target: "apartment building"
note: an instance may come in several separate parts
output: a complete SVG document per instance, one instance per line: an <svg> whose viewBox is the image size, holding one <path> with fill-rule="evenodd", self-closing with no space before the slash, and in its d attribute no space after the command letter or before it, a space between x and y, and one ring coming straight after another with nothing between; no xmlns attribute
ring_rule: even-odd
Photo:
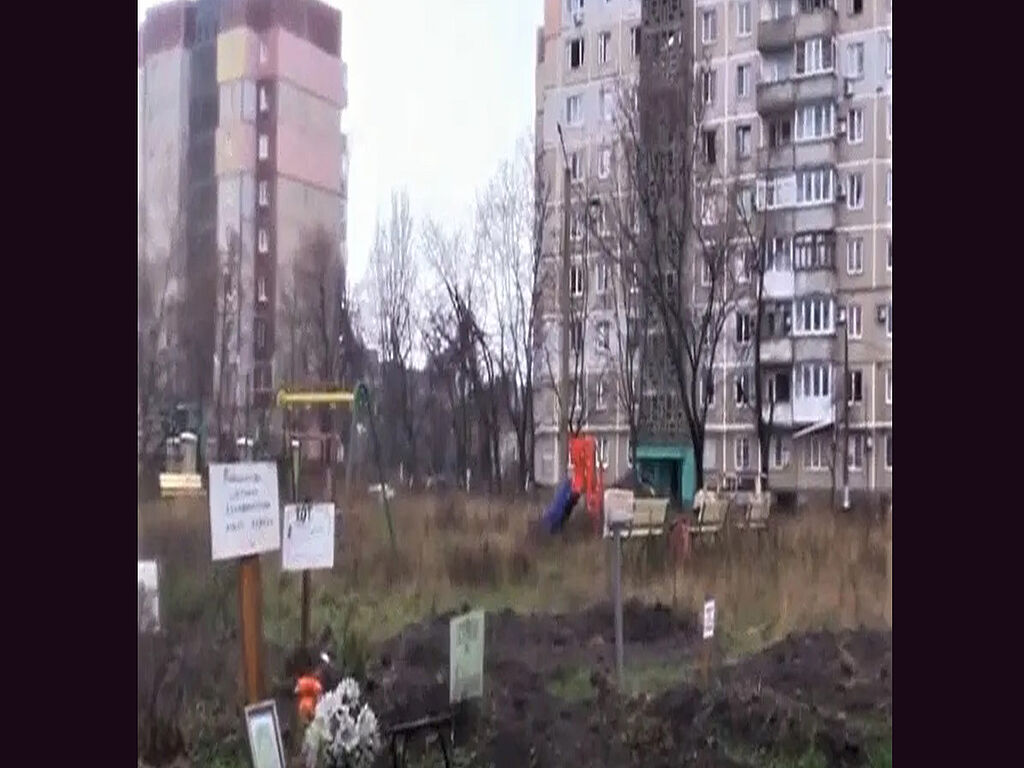
<svg viewBox="0 0 1024 768"><path fill-rule="evenodd" d="M561 326L568 321L571 353L567 373L575 393L565 407L574 412L572 418L597 439L599 454L609 477L619 477L628 470L628 428L617 393L613 362L615 311L609 284L612 272L577 216L586 201L606 194L611 184L611 162L616 133L614 118L622 83L635 79L639 70L640 0L544 0L544 26L538 29L536 75L536 145L543 153L543 173L549 184L543 274L547 276L536 360L535 416L537 428L535 451L536 481L541 484L555 484L564 471L560 458L565 446L559 442L559 386L563 376L560 360ZM570 168L570 235L571 264L569 274L571 308L567 312L560 306L557 287L563 276L561 246L565 166Z"/></svg>
<svg viewBox="0 0 1024 768"><path fill-rule="evenodd" d="M892 493L892 0L644 0L639 36L663 32L666 24L682 31L694 56L695 98L703 99L702 153L719 171L724 184L751 185L764 223L769 269L765 276L766 307L761 349L765 391L773 401L769 469L773 488L823 492L842 484L844 455L852 492ZM706 473L755 471L761 464L752 408L751 306L747 303L729 317L704 393L709 404L703 462ZM538 100L555 89L562 63L538 64ZM538 107L538 136L551 143L549 114L559 106L553 94ZM688 279L696 296L706 279L695 258ZM562 33L547 51L561 49L573 31L548 25ZM615 477L627 466L621 451L611 461ZM583 14L605 3L588 0ZM543 482L544 462L538 461L538 480ZM601 424L586 430L601 435ZM572 5L555 9L569 14Z"/></svg>
<svg viewBox="0 0 1024 768"><path fill-rule="evenodd" d="M339 122L347 101L347 71L341 56L341 13L318 0L172 0L149 10L139 30L140 104L140 238L151 259L171 260L167 343L179 352L175 369L175 397L198 406L209 417L215 402L221 414L220 433L252 434L260 413L268 417L275 389L297 375L286 313L293 293L298 254L317 232L332 243L332 259L345 263L347 149Z"/></svg>

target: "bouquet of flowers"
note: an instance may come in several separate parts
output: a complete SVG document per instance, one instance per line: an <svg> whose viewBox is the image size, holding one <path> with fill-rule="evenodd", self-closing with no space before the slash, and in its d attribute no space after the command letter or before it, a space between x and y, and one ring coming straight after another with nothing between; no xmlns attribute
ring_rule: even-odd
<svg viewBox="0 0 1024 768"><path fill-rule="evenodd" d="M307 768L371 768L381 748L381 739L376 715L368 705L360 703L360 688L354 679L346 678L332 691L324 695L317 705L313 719L305 732L303 755Z"/></svg>

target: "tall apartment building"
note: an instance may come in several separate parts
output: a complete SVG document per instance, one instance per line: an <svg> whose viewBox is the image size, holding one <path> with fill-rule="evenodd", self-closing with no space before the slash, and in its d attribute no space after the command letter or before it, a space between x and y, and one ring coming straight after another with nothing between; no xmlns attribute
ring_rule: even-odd
<svg viewBox="0 0 1024 768"><path fill-rule="evenodd" d="M769 302L761 350L766 390L776 398L768 467L774 489L825 490L842 482L842 456L848 452L849 483L852 491L892 492L892 45L891 0L644 0L642 35L657 31L648 27L676 13L694 58L695 97L703 99L702 152L709 153L725 184L752 185L766 225L768 260L764 291ZM751 406L750 306L743 306L728 319L713 367L704 456L705 473L755 471L761 462ZM697 293L704 278L694 259L690 282ZM624 467L622 454L608 462L615 477ZM588 0L584 12L615 3ZM848 400L848 451L841 444L847 412ZM849 380L842 382L848 341Z"/></svg>
<svg viewBox="0 0 1024 768"><path fill-rule="evenodd" d="M171 260L170 312L166 343L177 352L174 397L201 406L208 420L215 402L221 402L221 431L241 435L252 412L269 415L274 388L296 376L289 324L298 256L316 233L331 243L332 276L346 259L347 151L339 121L347 102L347 71L341 56L341 12L315 0L173 0L149 10L139 31L140 97L140 238L150 258Z"/></svg>
<svg viewBox="0 0 1024 768"><path fill-rule="evenodd" d="M640 0L545 0L544 26L538 29L536 83L536 145L543 154L543 172L550 185L543 273L550 276L542 300L542 328L536 366L535 420L538 429L535 450L536 482L554 484L562 473L558 425L560 369L560 328L566 317L561 313L556 292L561 273L561 242L565 164L571 168L572 187L570 208L580 208L582 200L606 194L610 188L611 154L617 131L614 119L622 81L634 80L639 71ZM616 311L609 297L609 265L603 263L582 226L573 225L571 244L570 299L583 319L570 329L570 348L582 348L569 365L569 377L578 381L577 409L585 422L585 432L595 435L609 477L617 477L627 471L629 430L618 399L608 357L615 345L608 342ZM558 127L562 127L565 149L564 156Z"/></svg>

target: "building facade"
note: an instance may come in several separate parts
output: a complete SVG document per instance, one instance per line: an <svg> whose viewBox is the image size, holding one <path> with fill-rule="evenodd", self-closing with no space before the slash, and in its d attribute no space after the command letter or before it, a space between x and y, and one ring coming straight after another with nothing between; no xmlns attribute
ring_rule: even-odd
<svg viewBox="0 0 1024 768"><path fill-rule="evenodd" d="M726 185L749 185L756 193L756 208L764 223L765 305L760 347L765 391L774 399L768 466L773 488L809 491L842 487L844 455L851 491L892 494L892 0L644 0L642 14L630 18L646 35L651 24L678 23L693 57L694 95L703 100L700 150ZM756 472L761 456L750 401L752 366L750 305L742 305L728 318L704 396L709 402L703 460L705 474ZM551 144L549 113L565 89L562 61L538 64L538 94L552 94L538 109L538 137ZM558 55L576 28L564 21L580 3L566 0L549 12L563 14L557 42L544 48ZM620 437L608 463L608 474L618 477L626 467L625 439ZM622 1L587 0L583 9L585 28L592 7L640 6ZM700 294L704 278L695 258L688 279L695 297ZM538 456L538 480L543 482L544 456ZM602 424L583 430L601 435ZM539 433L538 452L546 450Z"/></svg>
<svg viewBox="0 0 1024 768"><path fill-rule="evenodd" d="M341 12L315 0L175 0L150 9L139 30L140 104L140 232L149 260L169 259L171 280L167 343L176 350L175 398L197 404L208 422L212 414L220 415L219 434L252 435L268 418L275 388L309 372L296 370L294 340L295 273L304 249L313 237L330 243L330 276L339 276L346 258L347 150L340 123L347 100L347 72L341 56Z"/></svg>

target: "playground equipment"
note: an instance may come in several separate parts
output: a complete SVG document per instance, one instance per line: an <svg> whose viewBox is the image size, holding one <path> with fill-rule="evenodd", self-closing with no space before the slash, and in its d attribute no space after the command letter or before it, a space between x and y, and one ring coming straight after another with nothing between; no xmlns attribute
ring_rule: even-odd
<svg viewBox="0 0 1024 768"><path fill-rule="evenodd" d="M571 468L571 486L574 494L585 498L587 512L593 522L595 531L600 531L602 526L602 504L604 492L603 471L599 465L596 440L591 435L581 435L569 438L569 456Z"/></svg>

